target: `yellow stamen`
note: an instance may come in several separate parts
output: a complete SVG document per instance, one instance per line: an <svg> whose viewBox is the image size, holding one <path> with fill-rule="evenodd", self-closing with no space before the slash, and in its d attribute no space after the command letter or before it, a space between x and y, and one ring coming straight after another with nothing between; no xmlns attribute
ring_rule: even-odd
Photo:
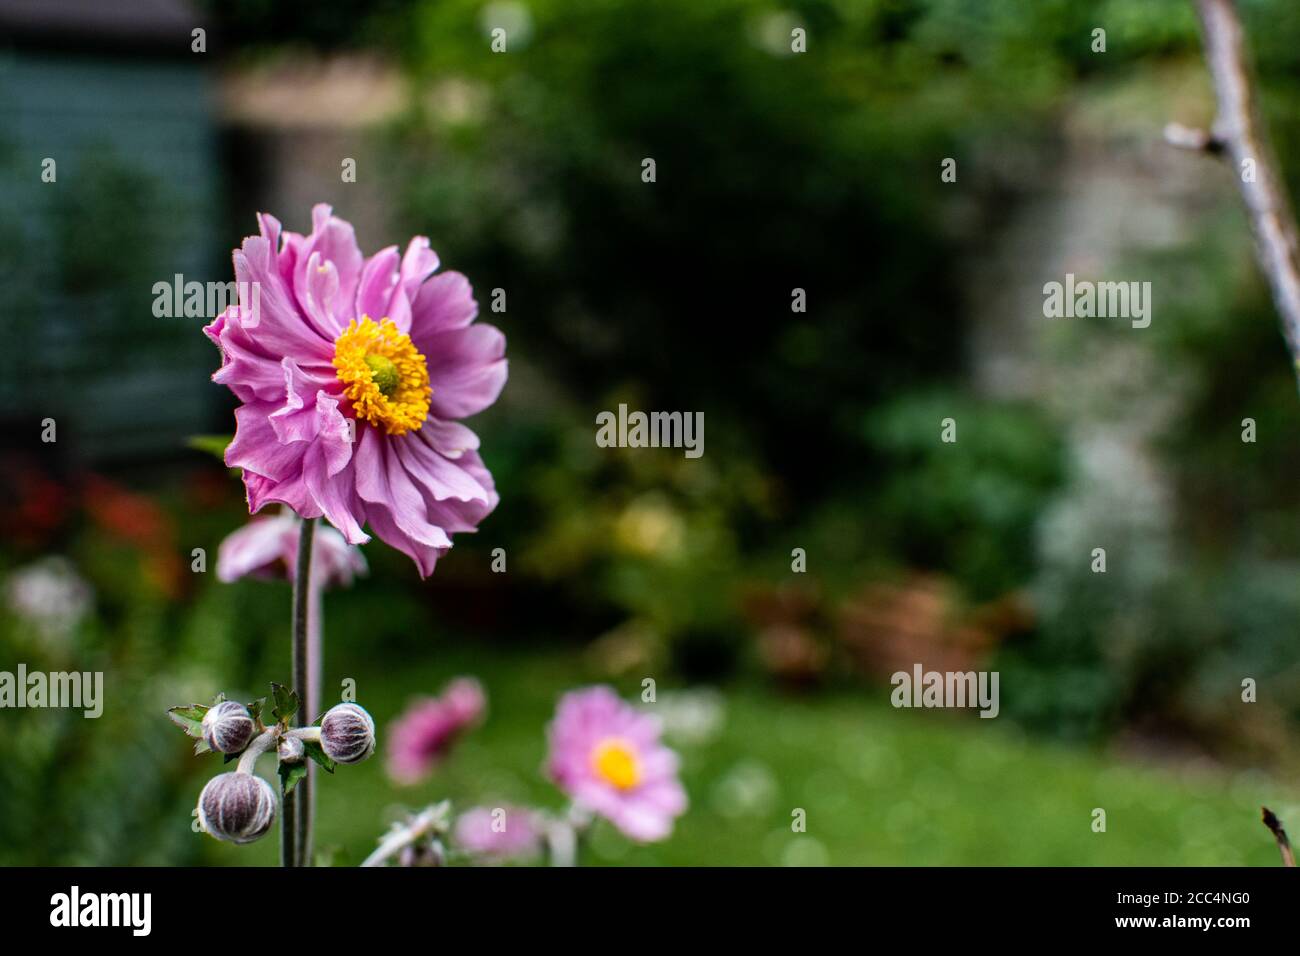
<svg viewBox="0 0 1300 956"><path fill-rule="evenodd" d="M594 748L591 758L591 765L596 774L615 787L621 790L631 789L640 782L641 772L636 753L630 744L620 738L609 738L602 741Z"/></svg>
<svg viewBox="0 0 1300 956"><path fill-rule="evenodd" d="M425 357L416 349L408 335L399 331L391 319L385 318L377 323L367 315L359 321L354 318L336 341L333 364L355 417L377 426L383 426L390 436L421 428L429 413L431 391Z"/></svg>

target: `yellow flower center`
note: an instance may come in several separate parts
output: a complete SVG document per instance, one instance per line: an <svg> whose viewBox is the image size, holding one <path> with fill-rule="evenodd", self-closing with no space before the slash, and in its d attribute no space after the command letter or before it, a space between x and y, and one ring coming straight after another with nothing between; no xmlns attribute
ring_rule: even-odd
<svg viewBox="0 0 1300 956"><path fill-rule="evenodd" d="M597 775L618 789L625 790L633 788L640 782L641 776L639 763L634 749L624 740L617 738L609 738L602 741L594 748L591 758L592 768Z"/></svg>
<svg viewBox="0 0 1300 956"><path fill-rule="evenodd" d="M354 319L336 340L333 363L356 418L385 428L389 435L398 435L421 428L429 413L431 391L425 357L416 349L408 335L399 331L391 319L385 318L377 323L367 315L359 321Z"/></svg>

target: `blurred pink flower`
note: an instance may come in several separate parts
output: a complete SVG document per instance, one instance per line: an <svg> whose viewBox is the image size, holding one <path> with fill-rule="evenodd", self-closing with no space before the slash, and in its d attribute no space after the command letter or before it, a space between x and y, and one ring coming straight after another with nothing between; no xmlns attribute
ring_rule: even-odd
<svg viewBox="0 0 1300 956"><path fill-rule="evenodd" d="M458 818L454 832L454 840L459 847L472 853L495 859L522 859L535 856L540 852L542 835L539 822L531 810L510 806L493 808L476 807L466 811Z"/></svg>
<svg viewBox="0 0 1300 956"><path fill-rule="evenodd" d="M409 785L417 783L430 773L464 731L482 720L486 709L486 698L480 683L472 678L457 678L447 685L440 697L427 697L414 702L390 727L387 733L387 767L389 775L396 783Z"/></svg>
<svg viewBox="0 0 1300 956"><path fill-rule="evenodd" d="M569 692L559 701L556 716L548 728L550 749L548 767L552 780L578 804L608 819L628 837L643 842L662 840L671 833L674 819L687 809L687 796L678 778L678 756L660 742L661 728L658 719L626 704L609 687L599 686Z"/></svg>
<svg viewBox="0 0 1300 956"><path fill-rule="evenodd" d="M440 262L424 237L413 238L403 256L394 245L366 259L357 246L352 226L322 204L314 207L310 235L284 231L274 216L259 214L259 236L247 237L233 255L241 302L219 315L204 331L221 348L222 364L212 380L229 387L243 404L236 410L236 433L224 456L228 466L242 469L251 513L274 501L284 503L303 518L324 516L354 545L370 540L363 526L415 560L421 576L431 575L437 558L450 549L452 533L473 531L499 502L492 478L478 455L478 436L457 421L493 404L507 379L504 335L491 325L474 322L478 309L467 279L454 271L434 275Z"/></svg>
<svg viewBox="0 0 1300 956"><path fill-rule="evenodd" d="M295 572L301 521L290 511L275 516L255 519L227 536L219 546L217 572L219 580L229 583L246 576L264 579L291 579ZM367 573L367 564L359 548L348 544L340 532L329 526L320 526L314 536L312 554L312 578L326 587L350 586L355 575Z"/></svg>

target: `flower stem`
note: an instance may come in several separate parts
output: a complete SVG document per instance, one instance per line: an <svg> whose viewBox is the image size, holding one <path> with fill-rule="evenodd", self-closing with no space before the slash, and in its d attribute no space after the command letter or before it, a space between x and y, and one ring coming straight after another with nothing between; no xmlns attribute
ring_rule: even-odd
<svg viewBox="0 0 1300 956"><path fill-rule="evenodd" d="M309 703L309 622L312 584L311 565L316 519L304 519L301 526L293 586L292 627L292 688L298 694L299 708L289 723L299 728L313 718L305 716ZM311 814L311 780L308 776L300 781L293 792L284 796L281 850L281 866L309 866L312 857Z"/></svg>
<svg viewBox="0 0 1300 956"><path fill-rule="evenodd" d="M277 734L273 729L264 732L254 739L240 756L235 772L253 774L257 759L276 742Z"/></svg>
<svg viewBox="0 0 1300 956"><path fill-rule="evenodd" d="M296 723L301 727L309 725L320 714L320 685L322 642L322 576L318 569L304 568L299 560L299 573L305 574L307 596L305 613L306 631L304 680L297 687L301 703ZM316 778L316 764L308 759L306 777L300 781L296 821L297 861L299 866L311 866L313 858L314 790ZM295 609L301 604L301 595L295 594ZM315 526L316 520L303 523L304 533L308 524ZM297 646L298 630L295 624L295 646ZM300 540L300 555L305 541ZM314 543L311 550L314 554Z"/></svg>
<svg viewBox="0 0 1300 956"><path fill-rule="evenodd" d="M281 837L280 858L282 867L296 867L296 859L295 795L291 793L282 796L281 824Z"/></svg>
<svg viewBox="0 0 1300 956"><path fill-rule="evenodd" d="M309 586L307 670L306 694L303 698L302 725L309 725L322 716L321 693L322 677L324 572L321 567L313 565ZM302 866L313 866L312 834L315 816L315 788L319 768L314 761L308 759L304 802L300 808L299 827L299 842ZM316 741L320 737L317 728Z"/></svg>

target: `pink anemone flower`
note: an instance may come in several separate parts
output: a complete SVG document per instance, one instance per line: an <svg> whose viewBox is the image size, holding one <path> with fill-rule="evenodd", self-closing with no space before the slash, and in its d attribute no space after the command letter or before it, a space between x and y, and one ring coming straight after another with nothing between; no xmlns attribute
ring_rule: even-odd
<svg viewBox="0 0 1300 956"><path fill-rule="evenodd" d="M309 236L287 231L269 214L258 215L260 235L246 238L233 255L240 304L226 309L204 331L221 350L222 364L212 380L229 387L242 404L236 411L236 434L225 455L227 466L242 469L251 513L279 501L304 518L326 517L352 545L370 540L363 527L414 559L422 577L432 573L436 560L450 548L452 533L473 531L499 502L492 478L478 454L478 436L458 421L493 404L507 380L504 334L492 326L475 322L478 308L466 277L453 271L436 273L440 262L424 237L413 238L403 255L393 245L366 259L358 248L352 226L323 205L314 206Z"/></svg>
<svg viewBox="0 0 1300 956"><path fill-rule="evenodd" d="M457 820L454 832L454 841L460 848L489 860L526 859L540 854L542 840L542 826L536 815L528 809L510 806L491 808L483 806L468 809Z"/></svg>
<svg viewBox="0 0 1300 956"><path fill-rule="evenodd" d="M560 699L555 717L548 728L549 748L548 770L554 782L578 804L610 820L624 835L641 842L660 841L672 833L674 819L687 809L687 797L678 777L678 756L660 742L661 726L657 718L627 705L609 687L599 686L569 692Z"/></svg>
<svg viewBox="0 0 1300 956"><path fill-rule="evenodd" d="M255 519L231 533L221 542L218 553L217 574L220 581L230 583L246 576L261 579L291 579L295 573L301 522L292 512L286 510L281 514ZM367 573L367 564L359 548L348 544L341 534L333 527L321 526L313 537L311 578L326 587L350 586L356 576Z"/></svg>
<svg viewBox="0 0 1300 956"><path fill-rule="evenodd" d="M473 678L461 677L450 682L439 697L427 697L413 702L391 726L386 736L388 742L387 767L390 778L399 784L410 785L417 783L430 773L447 754L464 731L482 721L486 710L486 697L480 683Z"/></svg>

